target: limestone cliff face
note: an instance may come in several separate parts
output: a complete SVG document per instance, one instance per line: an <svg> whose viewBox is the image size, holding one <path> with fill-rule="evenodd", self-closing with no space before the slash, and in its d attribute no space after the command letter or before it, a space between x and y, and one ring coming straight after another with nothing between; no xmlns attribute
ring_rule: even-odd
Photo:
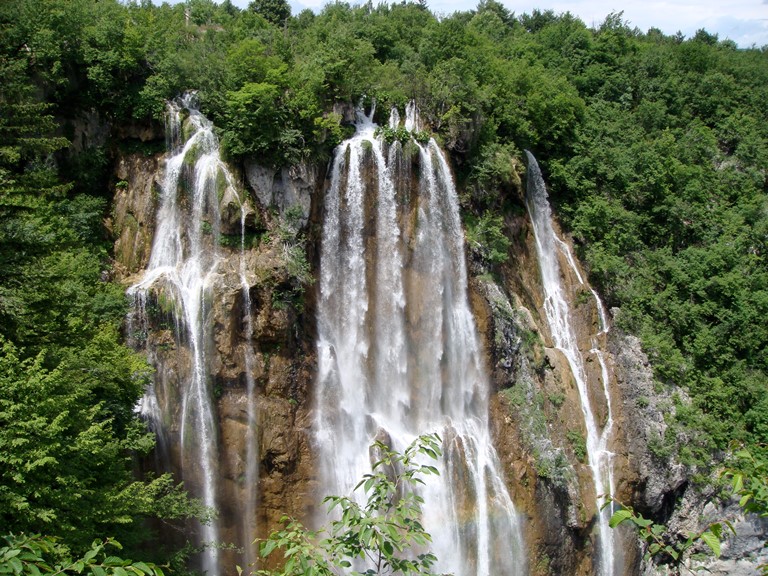
<svg viewBox="0 0 768 576"><path fill-rule="evenodd" d="M516 500L528 516L527 537L532 560L531 574L595 574L594 534L597 509L595 489L584 453L585 424L578 392L569 366L561 352L554 347L543 307L543 293L532 231L527 217L521 214L507 219L506 232L512 243L509 262L503 265L500 277L490 280L481 259L473 255L472 268L476 275L472 284L480 326L486 343L493 382L497 388L492 407L496 438ZM575 278L565 278L574 307L574 321L580 348L587 354L587 372L590 396L599 421L605 424L606 412L600 370L597 361L588 352L593 346L590 337L600 332L598 311L593 298ZM637 553L634 546L629 542L622 546L624 574L636 574ZM616 419L618 391L612 376L611 389ZM613 375L612 362L608 356L609 374ZM617 434L615 446L621 446L623 441ZM626 472L621 469L619 484Z"/></svg>
<svg viewBox="0 0 768 576"><path fill-rule="evenodd" d="M205 311L207 374L215 400L216 433L218 440L217 495L221 541L245 544L265 535L286 514L302 517L315 505L309 414L311 385L315 374L311 297L307 309L298 307L293 293L297 285L280 234L294 234L292 241L303 242L302 229L306 227L312 197L321 181L314 168L302 167L283 173L252 166L250 172L259 171L260 177L252 182L254 188L240 187L249 197L245 213L234 196L226 193L219 199L220 259L210 286L211 296ZM152 248L166 156L123 155L117 160L115 192L110 226L115 237L115 275L126 286L132 285L147 267ZM179 447L181 382L192 369L192 355L160 291L148 305L143 327L130 322L128 339L144 349L156 371L155 392L164 423L158 430L158 459L167 470L179 471L182 454ZM247 364L256 390L255 407L258 485L255 490L246 485L248 423ZM259 495L250 533L242 527L243 506L252 491ZM298 226L284 231L284 213L297 205L302 218ZM225 552L220 563L226 566L244 565L246 558ZM185 473L185 482L194 494L201 481L194 473ZM241 270L246 269L250 307L246 305ZM240 233L244 215L245 234ZM199 529L190 525L188 533Z"/></svg>
<svg viewBox="0 0 768 576"><path fill-rule="evenodd" d="M585 434L578 396L567 364L552 344L542 306L542 291L530 226L523 215L507 220L507 233L513 242L510 261L503 266L500 282L490 280L480 260L471 256L471 301L485 345L488 366L495 389L490 409L497 446L515 502L528 519L525 526L532 574L593 574L593 553L590 534L594 527L595 493L577 439ZM279 292L290 281L278 244L268 241L252 242L245 255L251 303L252 335L246 339L244 298L239 275L241 254L239 241L224 249L224 261L218 266L208 318L211 328L209 375L215 388L220 454L219 462L222 539L244 542L238 520L247 490L243 484L246 468L246 345L254 351L252 374L257 386L259 475L256 532L247 537L262 536L277 525L283 513L306 518L321 496L315 493L311 424L311 393L315 378L314 334L311 290L303 314L291 306L281 306ZM116 271L127 285L147 266L151 250L164 158L129 155L118 160L112 227L115 234ZM307 165L277 171L253 164L246 167L245 180L250 204L246 233L252 236L278 234L280 215L292 210L304 225L318 219L324 183L319 169ZM178 436L178 408L170 406L178 395L179 375L189 371L190 357L161 310L150 316L146 345L158 374L159 399L171 420L164 434ZM582 297L576 313L583 340L598 331L598 313L591 300ZM222 231L234 235L240 227L240 208L232 198L222 197L220 207ZM639 486L650 470L639 465L633 468L627 456L619 484ZM169 437L163 447L172 470L181 457ZM636 573L635 555L629 545L627 574ZM600 386L593 387L597 406L602 402ZM617 439L617 451L625 455L624 438ZM637 376L628 369L620 373L633 382ZM668 483L656 491L668 493ZM230 566L243 559L230 558ZM317 252L310 242L308 253Z"/></svg>
<svg viewBox="0 0 768 576"><path fill-rule="evenodd" d="M314 317L314 287L302 299L295 298L295 271L280 240L286 218L294 219L290 234L304 233L301 247L316 273L322 199L327 186L325 170L306 164L277 171L250 163L236 179L247 206L230 193L219 197L220 222L210 223L222 231L221 256L206 309L208 378L213 388L218 444L217 469L221 540L244 544L275 529L284 513L308 520L323 495L317 493L315 451L312 442L312 393L317 371ZM515 504L524 516L531 575L594 575L596 493L584 455L585 428L580 399L568 363L554 346L544 312L543 292L530 222L521 209L506 219L505 231L512 243L508 260L493 279L479 254L470 254L470 298L485 349L485 358L493 386L490 409L496 445ZM615 454L616 498L659 518L683 522L673 511L678 496L691 499L690 510L701 509L701 500L686 492L689 470L656 454L649 448L665 431L664 412L672 410L671 394L655 387L651 370L636 338L614 331L601 335L600 312L589 290L562 266L580 348L585 355L590 401L600 425L605 425L607 411L601 369L592 350L597 340L607 362L614 430L611 449ZM148 267L166 157L129 154L117 158L111 228L114 234L115 276L128 287ZM167 422L159 432L159 452L171 471L180 468L178 405L180 379L191 370L191 356L159 293L148 309L145 325L128 337L145 349L156 370L156 397ZM256 433L258 480L255 518L243 527L243 505L254 491L247 485L248 377L255 383ZM623 574L641 574L641 555L632 533L619 534ZM750 545L735 543L719 574L739 563L739 551ZM249 559L225 552L221 564L232 567ZM523 191L518 185L513 201L523 207ZM759 527L744 519L743 528L748 535ZM243 261L246 272L248 304L242 283ZM377 241L370 231L366 242ZM194 475L186 480L194 488Z"/></svg>

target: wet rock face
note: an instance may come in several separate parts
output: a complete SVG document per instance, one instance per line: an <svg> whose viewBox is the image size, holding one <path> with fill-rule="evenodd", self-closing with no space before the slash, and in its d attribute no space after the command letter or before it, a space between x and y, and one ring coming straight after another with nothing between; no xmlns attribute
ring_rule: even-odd
<svg viewBox="0 0 768 576"><path fill-rule="evenodd" d="M319 499L312 434L312 395L317 369L312 287L308 291L303 312L282 296L292 280L283 245L275 240L280 218L290 214L311 235L320 218L324 175L317 167L302 165L278 171L249 163L245 168L248 202L244 209L230 192L219 197L220 229L225 239L207 311L211 337L207 343L209 380L216 397L222 536L238 543L267 535L285 514L307 519L314 515ZM493 280L479 257L470 254L470 297L491 378L490 420L496 448L516 505L526 520L525 531L532 575L594 575L595 491L581 447L585 432L578 393L564 355L554 348L543 308L542 289L530 225L524 216L508 216L504 225L511 242L510 257ZM637 339L613 329L607 339L613 406L617 498L682 530L699 530L701 518L733 514L739 536L725 545L723 559L707 566L715 574L754 574L754 565L764 559L765 522L707 506L707 499L687 489L691 471L652 448L668 429L664 416L673 410L672 391L659 387ZM115 277L129 285L146 267L150 256L163 171L163 156L120 156L115 169L116 186L110 226L115 238ZM191 369L191 356L167 312L160 307L148 318L147 349L157 370L156 389L168 419L159 439L160 456L174 469L179 461L179 390L181 378ZM239 518L249 489L245 482L248 427L247 352L252 353L251 376L255 384L258 495L254 532L243 536ZM599 324L598 312L584 288L568 278L581 350L588 351ZM634 535L621 533L625 574L639 574L641 569ZM607 418L602 386L592 385L588 392L599 423ZM418 206L406 205L403 227L411 237ZM588 379L599 382L599 367L594 356L586 355ZM241 277L241 258L245 264L250 309L246 306ZM225 553L224 562L230 566L244 563L235 553ZM318 238L311 236L306 253L316 254ZM399 191L406 204L416 193L406 189ZM376 243L376 234L370 231L365 242ZM419 271L414 269L415 284L420 284ZM401 170L414 168L406 162Z"/></svg>
<svg viewBox="0 0 768 576"><path fill-rule="evenodd" d="M145 268L150 258L155 225L155 214L161 183L159 171L163 155L157 155L148 157L142 154L131 154L118 158L115 174L116 178L111 218L108 223L112 234L115 238L114 251L116 278L121 281Z"/></svg>
<svg viewBox="0 0 768 576"><path fill-rule="evenodd" d="M497 392L491 413L498 450L505 465L516 503L525 511L529 519L526 530L533 574L595 574L597 544L594 537L597 509L594 483L585 452L586 431L580 397L570 366L563 353L555 347L546 318L543 293L532 229L526 215L506 217L506 235L511 241L509 262L504 264L494 280L490 280L483 263L470 254L471 269L476 277L471 283L475 311L488 354L489 366ZM606 426L608 416L600 363L592 349L599 345L607 364L614 419L623 417L619 405L621 395L613 368L613 360L601 331L599 312L593 295L564 259L560 266L578 347L583 356L590 403L598 426ZM639 556L633 535L617 534L624 575L636 574ZM619 487L637 479L637 473L625 467L617 467ZM622 448L623 435L615 432L612 449Z"/></svg>
<svg viewBox="0 0 768 576"><path fill-rule="evenodd" d="M296 286L283 242L275 231L281 224L280 210L294 205L309 216L310 187L316 184L310 167L296 167L274 176L272 201L284 202L273 215L252 191L240 190L240 197L249 197L244 205L229 189L218 195L220 220L204 224L221 235L210 235L211 241L218 237L216 270L210 274L203 312L206 380L213 398L218 454L217 498L221 539L242 546L268 534L285 514L307 517L307 509L314 505L314 469L310 447L310 392L315 372L315 347L304 334L312 332L312 313L302 313L294 299L285 299L284 290ZM194 365L185 330L174 319L173 301L160 286L152 289L142 322L131 323L136 334L129 334L129 341L146 350L151 364L156 368L155 393L162 417L158 431L158 459L163 470L181 471L181 390ZM116 183L111 228L115 238L115 276L127 286L135 282L147 267L151 253L166 159L161 155L150 157L138 154L119 157L115 172ZM248 437L255 437L259 487L246 485L247 449L245 444ZM259 493L248 534L243 532L243 507L250 493ZM249 434L249 401L247 391L249 375L254 383L255 434ZM244 559L233 552L222 552L221 566L244 565ZM202 482L188 466L183 477L186 485L194 493ZM243 277L247 280L250 306L246 305ZM198 529L190 525L189 534Z"/></svg>
<svg viewBox="0 0 768 576"><path fill-rule="evenodd" d="M245 168L246 178L261 205L266 208L276 208L281 215L285 215L289 211L293 210L300 221L302 226L306 225L310 215L312 204L312 196L316 189L319 176L319 172L316 166L302 163L288 168L274 169L262 166L254 162L247 162Z"/></svg>
<svg viewBox="0 0 768 576"><path fill-rule="evenodd" d="M672 415L674 408L672 397L673 391L655 383L651 366L637 338L614 330L609 339L610 349L615 360L616 383L620 391L621 410L618 427L623 440L616 446L623 481L619 494L619 499L633 502L637 508L660 519L669 514L669 510L662 510L672 496L684 492L691 471L671 458L651 449L654 443L664 438L667 427L665 417Z"/></svg>
<svg viewBox="0 0 768 576"><path fill-rule="evenodd" d="M554 353L545 349L528 310L520 306L514 307L504 290L494 282L483 280L472 282L478 326L485 338L493 381L499 391L491 401L491 418L498 451L517 506L529 518L525 529L533 574L588 574L591 561L586 549L587 535L591 527L589 507L594 501L594 492L584 477L584 464L574 457L565 436L567 429L578 429L582 424L572 400L565 406L569 374L553 368L547 358Z"/></svg>

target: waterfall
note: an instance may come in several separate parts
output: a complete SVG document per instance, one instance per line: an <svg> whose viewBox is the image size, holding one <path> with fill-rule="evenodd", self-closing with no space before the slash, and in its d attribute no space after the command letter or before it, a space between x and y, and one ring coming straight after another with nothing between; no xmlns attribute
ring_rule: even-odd
<svg viewBox="0 0 768 576"><path fill-rule="evenodd" d="M464 575L521 575L527 573L520 523L503 480L488 426L488 380L467 295L467 276L457 194L446 159L434 140L423 146L411 141L404 148L397 142L388 147L376 136L372 117L358 112L357 133L336 148L331 180L325 199L320 261L320 291L317 310L319 363L315 433L323 494L349 494L363 474L370 472L369 446L374 439L383 439L400 451L421 433L440 432L444 451L439 478L429 478L423 489L425 529L431 534L439 570ZM419 181L413 182L402 155L419 154ZM418 114L415 106L408 106L406 129L418 129ZM396 127L401 119L393 112L389 127Z"/></svg>
<svg viewBox="0 0 768 576"><path fill-rule="evenodd" d="M607 417L602 429L598 424L590 402L584 352L579 348L564 285L561 276L560 255L581 285L586 286L567 244L556 235L552 225L552 217L545 185L538 165L531 152L526 152L528 160L527 194L526 203L533 227L544 293L544 309L555 347L560 350L567 360L577 386L587 433L586 441L589 465L598 500L597 505L599 511L603 495L612 496L615 489L613 472L612 453L607 449L613 427L608 370L604 357L599 347L599 338L607 333L609 329L607 318L603 305L595 291L591 290L598 311L600 322L600 331L591 337L589 352L597 358L601 368L602 390L606 401ZM598 513L599 571L600 576L610 576L621 573L614 544L614 532L608 525L611 512L610 507Z"/></svg>
<svg viewBox="0 0 768 576"><path fill-rule="evenodd" d="M175 345L167 345L177 353L147 349L150 361L157 367L155 379L142 400L139 409L158 436L159 449L167 467L172 456L188 491L214 512L219 511L220 487L218 425L216 402L209 375L211 331L211 304L217 296L215 289L223 258L220 247L221 233L220 194L231 193L240 204L243 239L245 232L245 208L235 189L231 175L220 158L218 142L211 123L194 107L194 94L186 94L181 100L169 104L167 127L169 149L156 219L156 227L149 263L140 280L127 289L134 302L131 322L141 321L144 333L148 330L147 307L150 303L171 318ZM256 493L255 409L251 341L252 326L243 240L240 253L240 279L243 293L245 322L248 438L247 443L246 495L244 526L245 539L251 540ZM201 569L210 576L217 576L221 571L220 553L221 528L216 518L199 528L203 546Z"/></svg>
<svg viewBox="0 0 768 576"><path fill-rule="evenodd" d="M244 461L245 467L245 492L244 513L242 517L242 528L245 565L249 567L255 565L258 555L253 540L257 530L256 522L258 494L258 475L259 453L256 434L258 423L257 416L255 372L255 361L252 342L254 331L252 312L252 302L250 294L251 283L248 279L246 256L246 206L241 202L241 232L239 272L243 301L243 310L245 334L245 347L244 356L246 387L246 425Z"/></svg>

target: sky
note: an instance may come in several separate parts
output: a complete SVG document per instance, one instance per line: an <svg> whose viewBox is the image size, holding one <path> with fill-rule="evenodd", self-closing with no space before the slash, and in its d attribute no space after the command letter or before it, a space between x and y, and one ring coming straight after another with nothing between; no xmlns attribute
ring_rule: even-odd
<svg viewBox="0 0 768 576"><path fill-rule="evenodd" d="M690 38L701 28L712 34L717 34L720 40L731 39L741 48L768 46L768 0L498 0L516 14L530 13L535 9L544 10L551 9L558 14L567 11L578 17L588 26L598 26L610 13L623 11L623 20L645 32L654 26L669 36L681 31L686 38ZM437 15L449 15L456 11L463 11L475 8L480 0L427 0L428 8ZM329 0L289 0L294 15L307 7L318 12ZM233 0L233 4L245 8L250 0ZM352 4L361 3L366 0L347 0ZM164 0L176 3L184 0ZM373 4L378 4L378 0L373 0ZM162 0L153 0L158 4Z"/></svg>

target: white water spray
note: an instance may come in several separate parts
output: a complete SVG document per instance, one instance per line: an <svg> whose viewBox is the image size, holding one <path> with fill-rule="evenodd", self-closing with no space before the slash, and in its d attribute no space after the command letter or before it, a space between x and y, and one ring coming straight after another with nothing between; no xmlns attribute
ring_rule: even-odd
<svg viewBox="0 0 768 576"><path fill-rule="evenodd" d="M220 232L219 193L222 189L237 196L231 175L220 158L218 143L211 124L194 106L193 95L187 94L180 101L169 104L168 123L169 156L167 160L152 250L148 266L141 279L127 290L139 310L131 315L146 320L146 306L149 301L154 302L173 318L178 351L174 373L166 374L159 370L155 381L145 394L140 409L164 443L173 435L174 451L178 451L181 476L193 496L200 498L205 506L218 511L219 489L217 416L208 371L207 349L210 342L209 303L214 296L213 287L222 258L219 249ZM241 246L240 274L244 292L246 323L246 361L248 405L247 471L246 526L255 515L256 463L254 444L255 411L252 374L253 355L250 349L251 317L245 270L244 246ZM202 544L206 544L202 557L201 569L210 576L217 576L221 571L219 550L220 528L216 518L200 527ZM166 429L168 420L173 418L180 403L178 433ZM240 200L244 235L244 205ZM185 110L190 114L183 124L182 119ZM186 140L181 136L185 131L190 134ZM158 360L158 354L150 354L151 359ZM158 394L162 395L164 402L159 401ZM171 385L168 380L179 380Z"/></svg>
<svg viewBox="0 0 768 576"><path fill-rule="evenodd" d="M607 408L607 419L602 428L597 423L589 397L584 355L579 348L571 318L571 310L562 280L558 254L562 255L581 285L585 285L567 244L557 237L552 225L552 217L545 185L538 165L531 152L526 152L528 160L528 171L526 203L533 226L544 292L544 307L554 344L563 354L568 362L578 389L587 432L586 442L590 469L598 499L597 503L598 511L603 503L603 495L612 496L615 490L612 458L613 454L607 449L613 428L608 369L602 352L598 346L598 337L608 332L607 316L598 295L592 289L600 320L600 331L592 336L590 353L596 356L601 367L602 386ZM613 576L621 572L617 562L613 530L607 525L612 511L609 507L598 513L599 570L600 576Z"/></svg>
<svg viewBox="0 0 768 576"><path fill-rule="evenodd" d="M396 191L406 189L397 156L403 153L395 143L385 156L385 144L374 136L375 126L370 117L359 112L356 134L336 149L330 188L326 195L321 254L320 294L318 304L318 352L319 364L316 433L323 491L330 494L348 494L370 466L368 447L375 438L389 442L400 451L421 433L438 432L444 438L440 478L430 478L424 488L424 526L431 535L439 569L453 574L486 576L523 575L526 568L520 523L500 473L500 465L492 446L488 423L488 384L466 291L467 281L463 242L456 191L445 157L434 141L418 148L421 169L417 197L405 203ZM408 106L406 127L411 130L418 128L417 108ZM415 218L415 232L410 237L404 232ZM391 115L390 127L399 122L399 116Z"/></svg>

